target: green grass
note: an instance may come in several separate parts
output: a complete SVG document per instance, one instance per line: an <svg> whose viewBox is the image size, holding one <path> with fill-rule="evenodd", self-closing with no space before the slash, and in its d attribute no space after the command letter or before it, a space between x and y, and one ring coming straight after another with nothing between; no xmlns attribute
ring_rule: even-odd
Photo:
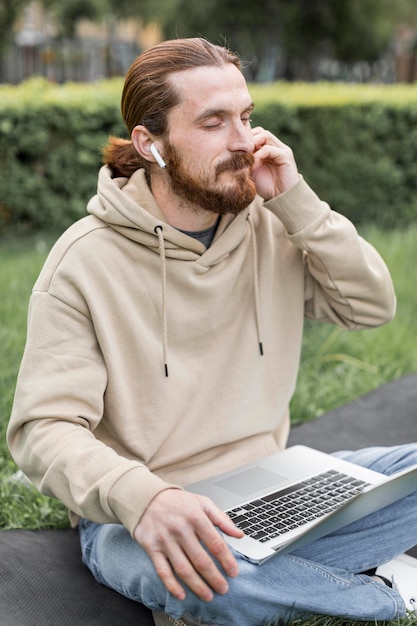
<svg viewBox="0 0 417 626"><path fill-rule="evenodd" d="M0 374L0 528L39 528L64 527L68 525L68 518L66 510L59 502L41 495L26 484L12 479L17 469L10 456L5 441L5 433L11 410L16 378L25 342L27 309L30 292L54 238L38 236L0 240L0 357L2 365Z"/></svg>
<svg viewBox="0 0 417 626"><path fill-rule="evenodd" d="M417 371L417 339L416 335L417 293L415 287L417 283L416 243L417 239L417 224L404 231L384 232L374 228L368 228L361 232L380 252L391 271L397 295L397 312L394 320L388 324L378 328L354 332L345 331L337 327L307 321L297 390L292 402L291 411L293 423L307 421L379 387L386 382Z"/></svg>
<svg viewBox="0 0 417 626"><path fill-rule="evenodd" d="M331 326L307 322L298 386L291 408L293 422L306 421L370 391L389 381L417 370L417 342L415 330L415 319L417 312L417 265L416 258L417 224L405 231L383 232L376 228L368 228L362 233L378 248L391 270L398 298L398 311L394 321L382 328L350 333ZM52 528L68 526L67 514L63 506L54 500L42 496L24 483L14 479L17 469L10 457L5 441L5 432L12 405L16 377L25 341L27 306L31 289L54 237L38 235L24 238L0 240L0 355L2 366L0 373L0 503L0 528ZM318 616L295 624L310 626L353 626L354 622ZM398 625L417 624L417 617L398 621ZM360 622L365 626L372 626L373 622Z"/></svg>

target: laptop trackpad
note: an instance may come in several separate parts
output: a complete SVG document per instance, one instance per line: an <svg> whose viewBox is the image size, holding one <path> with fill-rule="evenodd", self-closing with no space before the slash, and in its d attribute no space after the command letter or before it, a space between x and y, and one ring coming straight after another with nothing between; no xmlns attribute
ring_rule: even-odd
<svg viewBox="0 0 417 626"><path fill-rule="evenodd" d="M220 487L240 496L249 496L254 493L277 485L286 478L260 467L254 467L214 482L216 486Z"/></svg>

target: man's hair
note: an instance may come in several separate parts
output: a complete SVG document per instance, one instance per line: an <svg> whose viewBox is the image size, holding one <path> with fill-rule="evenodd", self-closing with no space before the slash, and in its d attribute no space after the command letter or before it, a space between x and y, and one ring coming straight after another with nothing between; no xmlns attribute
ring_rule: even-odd
<svg viewBox="0 0 417 626"><path fill-rule="evenodd" d="M132 64L126 75L121 102L122 117L130 134L138 124L143 124L154 136L163 136L167 130L167 117L169 110L181 102L181 95L175 86L175 82L170 79L174 73L206 66L222 66L232 63L240 70L241 66L238 56L226 48L213 44L202 38L190 38L165 41L141 53ZM110 136L109 142L103 152L103 162L111 168L113 175L129 177L138 169L143 167L148 171L150 164L137 153L131 141Z"/></svg>

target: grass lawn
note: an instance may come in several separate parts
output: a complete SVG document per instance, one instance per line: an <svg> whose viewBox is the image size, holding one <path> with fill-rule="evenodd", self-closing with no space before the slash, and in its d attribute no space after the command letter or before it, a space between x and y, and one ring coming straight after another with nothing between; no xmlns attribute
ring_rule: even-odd
<svg viewBox="0 0 417 626"><path fill-rule="evenodd" d="M394 320L383 327L355 332L345 331L337 327L307 321L304 338L302 359L296 392L291 405L292 423L307 421L379 387L386 382L417 371L417 336L416 332L417 294L415 286L417 282L417 224L404 231L383 232L375 228L366 228L360 233L373 244L384 258L392 274L397 296L397 312Z"/></svg>
<svg viewBox="0 0 417 626"><path fill-rule="evenodd" d="M417 265L416 258L417 224L404 231L383 232L376 228L363 229L363 233L379 250L391 270L398 297L398 311L394 321L381 328L351 333L331 326L307 322L298 386L291 408L293 423L310 420L335 407L377 388L384 383L417 370L417 341L415 329L417 309ZM0 373L0 502L0 528L40 528L63 527L68 525L66 510L58 502L40 495L25 484L15 480L17 469L10 457L5 442L5 432L12 405L15 381L25 341L27 305L32 286L55 237L38 235L17 239L0 239L0 355L2 366ZM311 626L347 626L352 623L318 616L302 623ZM402 620L397 624L417 624L417 618ZM371 622L361 623L370 626Z"/></svg>

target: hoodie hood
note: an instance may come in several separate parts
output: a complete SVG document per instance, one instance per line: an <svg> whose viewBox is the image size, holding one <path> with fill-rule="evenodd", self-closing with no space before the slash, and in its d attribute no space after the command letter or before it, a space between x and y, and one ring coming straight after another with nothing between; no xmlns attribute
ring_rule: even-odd
<svg viewBox="0 0 417 626"><path fill-rule="evenodd" d="M99 173L97 194L88 202L87 211L106 223L111 228L124 236L153 250L158 254L160 253L160 237L157 232L162 230L166 257L189 261L198 261L208 267L219 262L240 244L248 228L247 218L252 204L238 216L222 216L212 246L207 250L201 242L169 225L163 213L157 204L147 184L144 169L139 169L129 178L112 178L110 169L104 165Z"/></svg>

